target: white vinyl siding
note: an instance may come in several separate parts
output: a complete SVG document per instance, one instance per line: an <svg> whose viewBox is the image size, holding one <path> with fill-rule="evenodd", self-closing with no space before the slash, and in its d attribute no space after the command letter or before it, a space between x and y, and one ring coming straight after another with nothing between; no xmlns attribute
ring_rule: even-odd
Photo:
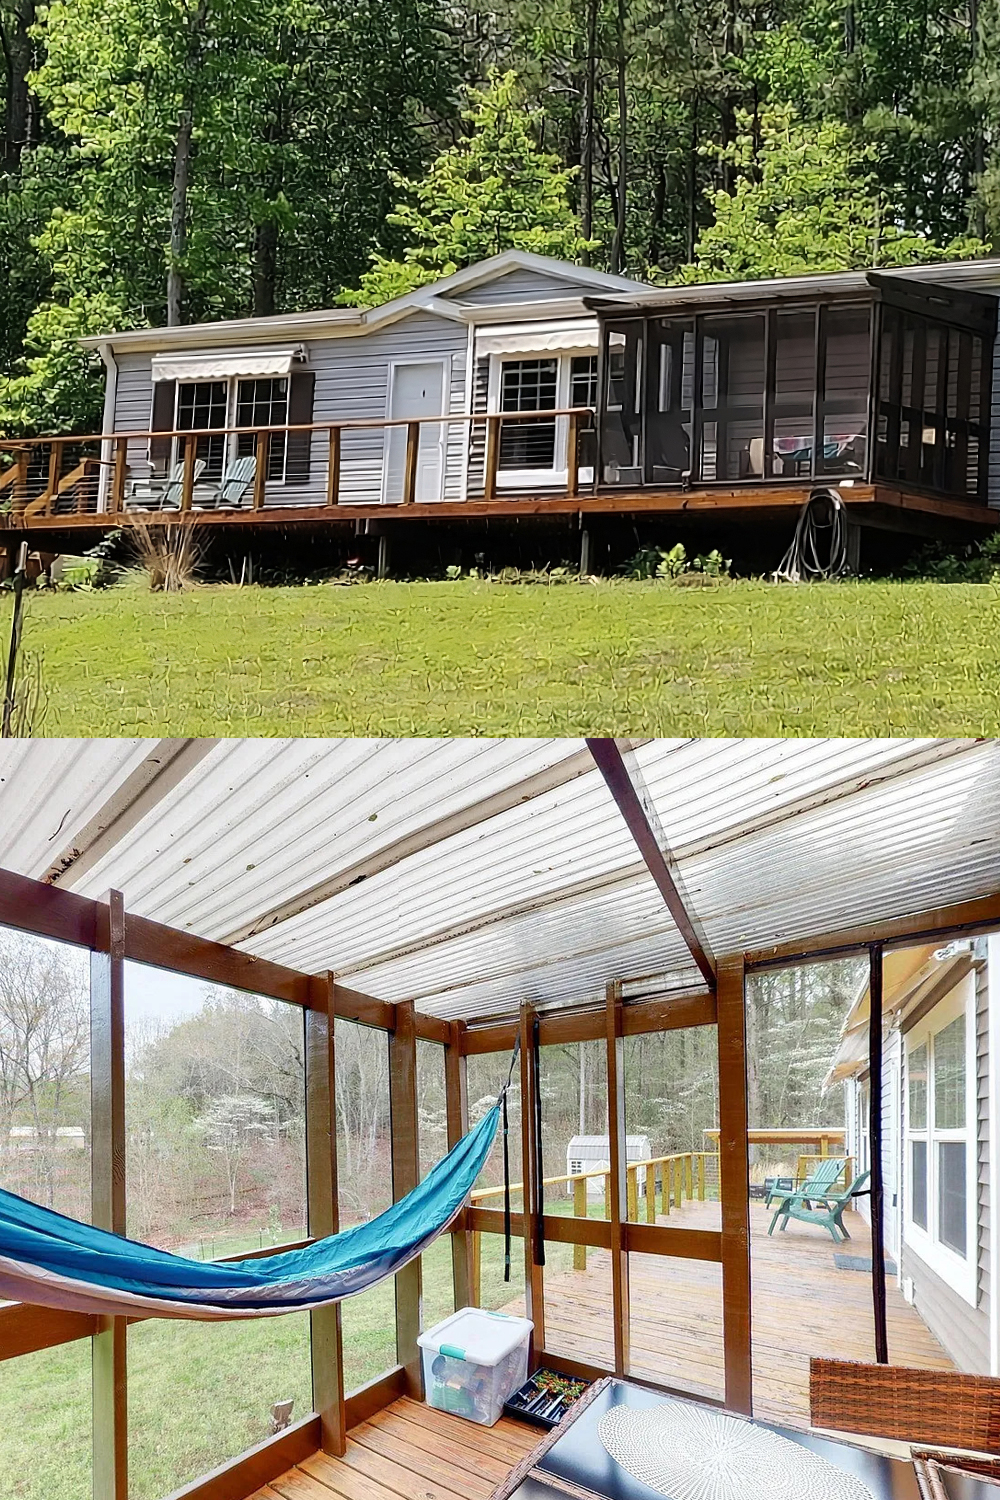
<svg viewBox="0 0 1000 1500"><path fill-rule="evenodd" d="M422 311L382 330L350 337L305 340L309 358L303 368L315 373L313 421L373 418L385 420L391 361L444 359L446 411L462 414L465 408L465 375L469 333L464 325ZM342 503L373 504L381 503L384 432L379 428L343 433L340 494ZM151 353L120 356L115 418L115 430L149 430L152 406ZM268 505L314 506L326 503L327 435L321 431L313 434L308 482L288 489L277 486L268 492ZM446 424L443 499L461 499L465 445L465 423ZM129 462L140 463L147 457L146 440L130 443Z"/></svg>

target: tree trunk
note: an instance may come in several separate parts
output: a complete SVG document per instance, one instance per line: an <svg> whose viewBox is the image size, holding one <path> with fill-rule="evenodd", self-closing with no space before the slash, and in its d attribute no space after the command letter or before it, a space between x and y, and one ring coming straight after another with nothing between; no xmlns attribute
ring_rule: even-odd
<svg viewBox="0 0 1000 1500"><path fill-rule="evenodd" d="M736 139L736 100L727 72L724 86L725 90L721 106L721 139L724 147L730 147ZM735 55L737 51L736 8L735 0L727 0L724 36L724 54L727 58ZM724 159L722 166L722 190L730 194L734 193L737 177L737 169L733 162Z"/></svg>
<svg viewBox="0 0 1000 1500"><path fill-rule="evenodd" d="M616 55L618 105L618 171L615 233L612 244L611 269L614 274L622 274L625 260L625 242L627 207L627 131L628 127L625 31L627 0L617 0Z"/></svg>
<svg viewBox="0 0 1000 1500"><path fill-rule="evenodd" d="M172 195L167 288L167 327L178 326L183 322L185 287L183 263L187 245L187 205L193 123L193 109L188 101L181 110L175 152Z"/></svg>
<svg viewBox="0 0 1000 1500"><path fill-rule="evenodd" d="M273 316L276 306L276 296L278 225L272 218L258 225L255 234L253 268L253 317Z"/></svg>
<svg viewBox="0 0 1000 1500"><path fill-rule="evenodd" d="M697 171L699 136L699 123L698 118L699 100L696 94L692 102L691 143L689 158L689 166L687 232L687 259L689 263L694 261L697 238L697 219L698 175Z"/></svg>
<svg viewBox="0 0 1000 1500"><path fill-rule="evenodd" d="M0 49L3 55L5 82L5 100L3 138L0 144L0 165L9 171L16 169L23 151L34 143L34 115L28 77L34 64L34 52L30 29L36 20L33 0L25 0L24 4L0 18Z"/></svg>
<svg viewBox="0 0 1000 1500"><path fill-rule="evenodd" d="M595 97L596 93L598 0L587 0L586 67L581 149L581 232L584 238L591 239L593 234L594 142ZM585 252L584 263L589 265L590 251Z"/></svg>

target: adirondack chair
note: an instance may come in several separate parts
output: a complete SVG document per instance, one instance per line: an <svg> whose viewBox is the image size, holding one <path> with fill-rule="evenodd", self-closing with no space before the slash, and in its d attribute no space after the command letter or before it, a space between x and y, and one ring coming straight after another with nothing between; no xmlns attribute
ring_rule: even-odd
<svg viewBox="0 0 1000 1500"><path fill-rule="evenodd" d="M211 496L206 496L196 508L239 508L244 494L254 479L256 467L256 455L252 453L231 460L215 493Z"/></svg>
<svg viewBox="0 0 1000 1500"><path fill-rule="evenodd" d="M127 498L128 508L159 509L179 509L183 486L184 462L180 460L174 464L162 489L153 488L157 481L148 479L134 481ZM204 459L197 459L194 466L194 483L198 480L207 465Z"/></svg>
<svg viewBox="0 0 1000 1500"><path fill-rule="evenodd" d="M846 1158L829 1157L821 1159L809 1176L803 1180L781 1177L766 1181L765 1207L770 1208L773 1201L780 1201L799 1194L807 1198L807 1189L812 1189L812 1196L824 1197L828 1191L833 1189L838 1179L843 1173L846 1163Z"/></svg>
<svg viewBox="0 0 1000 1500"><path fill-rule="evenodd" d="M838 1170L831 1176L824 1163L822 1168L798 1191L783 1198L777 1207L768 1230L769 1236L780 1219L780 1230L786 1229L790 1217L803 1222L816 1223L829 1230L836 1244L851 1238L842 1221L842 1216L854 1196L862 1192L871 1172L866 1171L855 1177L846 1189L835 1191L832 1187L844 1165L844 1159L830 1158L831 1162L838 1163ZM825 1188L816 1180L822 1175L826 1180Z"/></svg>

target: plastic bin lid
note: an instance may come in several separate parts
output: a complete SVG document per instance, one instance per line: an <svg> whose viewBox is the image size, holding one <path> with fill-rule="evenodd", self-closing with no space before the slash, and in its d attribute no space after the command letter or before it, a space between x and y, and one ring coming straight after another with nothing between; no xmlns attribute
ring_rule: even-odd
<svg viewBox="0 0 1000 1500"><path fill-rule="evenodd" d="M487 1366L495 1366L529 1335L533 1328L531 1320L469 1307L459 1311L419 1336L418 1343L424 1349L469 1362Z"/></svg>

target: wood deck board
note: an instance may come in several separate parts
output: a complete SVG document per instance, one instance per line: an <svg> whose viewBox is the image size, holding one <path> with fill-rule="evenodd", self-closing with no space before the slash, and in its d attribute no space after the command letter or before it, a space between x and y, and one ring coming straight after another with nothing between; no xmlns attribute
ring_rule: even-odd
<svg viewBox="0 0 1000 1500"><path fill-rule="evenodd" d="M857 1213L846 1218L852 1239L841 1248L819 1227L801 1223L768 1237L769 1212L756 1202L751 1205L755 1413L760 1417L808 1427L808 1367L811 1354L862 1360L873 1360L874 1342L870 1274L835 1268L834 1253L870 1256L869 1230ZM403 1397L353 1430L343 1460L317 1453L257 1493L252 1500L482 1500L539 1440L536 1429L504 1419L487 1429ZM718 1263L644 1255L631 1256L631 1373L640 1378L720 1400L724 1392L721 1275ZM546 1342L550 1351L608 1368L613 1357L609 1252L591 1250L587 1270L545 1273ZM952 1369L952 1363L889 1276L887 1282L889 1345L892 1362L931 1369ZM718 1218L718 1204L695 1202L659 1221L683 1228L709 1229ZM516 1300L506 1310L519 1311Z"/></svg>
<svg viewBox="0 0 1000 1500"><path fill-rule="evenodd" d="M540 1434L506 1419L487 1429L405 1398L399 1400L353 1430L343 1459L317 1453L256 1492L251 1500L485 1500L499 1481L533 1448Z"/></svg>
<svg viewBox="0 0 1000 1500"><path fill-rule="evenodd" d="M808 1426L808 1372L810 1355L873 1361L874 1335L870 1274L834 1266L834 1253L870 1257L870 1232L858 1213L846 1216L851 1240L840 1247L818 1226L793 1222L784 1233L766 1234L772 1214L758 1202L751 1203L752 1322L755 1413L799 1426ZM717 1265L690 1260L633 1254L630 1272L632 1308L632 1373L641 1378L721 1400L724 1388L721 1279ZM612 1356L610 1313L610 1258L605 1251L589 1251L587 1271L548 1274L545 1286L548 1350L608 1369ZM934 1369L954 1368L946 1354L889 1275L886 1280L890 1359L895 1363ZM717 1222L718 1204L691 1202L659 1222L702 1230ZM516 1300L506 1310L518 1312Z"/></svg>

